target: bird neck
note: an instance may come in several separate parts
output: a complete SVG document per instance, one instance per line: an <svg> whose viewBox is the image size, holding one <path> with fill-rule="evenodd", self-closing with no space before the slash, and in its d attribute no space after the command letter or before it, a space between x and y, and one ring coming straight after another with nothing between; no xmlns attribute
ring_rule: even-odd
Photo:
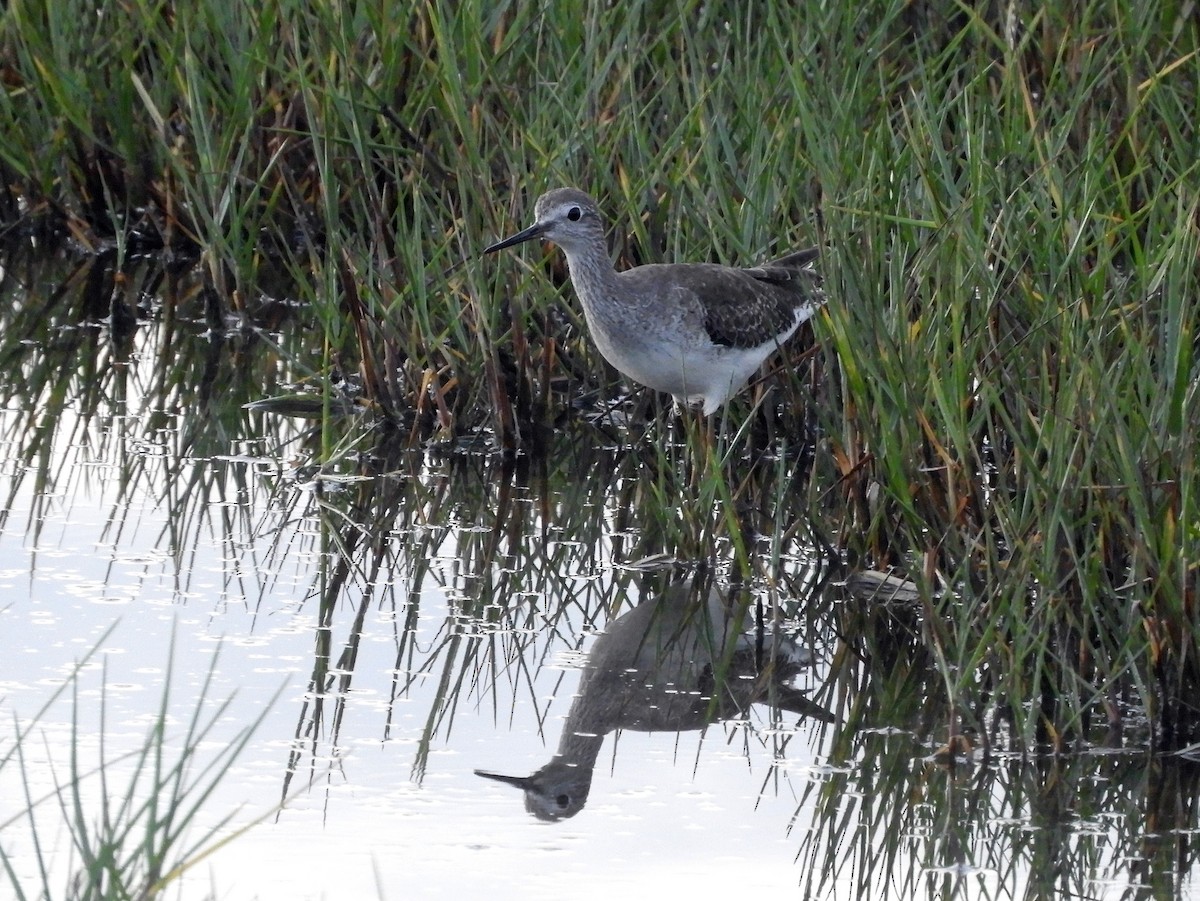
<svg viewBox="0 0 1200 901"><path fill-rule="evenodd" d="M604 699L596 691L589 692L595 677L594 672L585 667L578 692L571 700L571 707L566 713L566 720L563 724L563 733L558 740L558 749L553 755L564 763L590 771L594 768L606 735L617 725L603 703Z"/></svg>
<svg viewBox="0 0 1200 901"><path fill-rule="evenodd" d="M564 725L555 757L564 763L591 771L594 767L603 743L604 736L609 729L604 728L603 724L591 721L595 718L587 714L582 691L573 701Z"/></svg>
<svg viewBox="0 0 1200 901"><path fill-rule="evenodd" d="M617 296L617 273L610 258L601 243L581 248L575 248L565 253L572 282L577 292L585 303L596 303Z"/></svg>

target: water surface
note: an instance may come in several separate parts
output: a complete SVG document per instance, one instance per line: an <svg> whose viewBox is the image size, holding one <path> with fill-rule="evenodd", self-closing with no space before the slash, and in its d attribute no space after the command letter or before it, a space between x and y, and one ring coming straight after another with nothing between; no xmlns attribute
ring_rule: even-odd
<svg viewBox="0 0 1200 901"><path fill-rule="evenodd" d="M977 744L954 766L935 756L948 731L932 665L919 651L920 609L846 590L847 572L814 537L803 453L781 453L745 467L757 576L739 597L815 661L795 683L839 719L832 724L761 705L701 732L623 732L604 741L587 804L576 816L548 824L526 814L519 790L476 777L474 769L529 775L551 759L596 635L640 602L695 577L701 561L722 586L734 572L728 538L697 535L690 503L684 444L648 455L647 443L680 440L679 430L627 432L570 422L545 458L510 461L490 452L438 446L402 448L365 419L343 421L344 451L323 457L310 423L244 405L299 380L305 331L212 330L201 314L164 323L158 304L171 279L149 278L137 327L119 329L87 299L106 283L79 262L7 270L0 419L4 511L0 526L0 703L8 720L28 721L92 648L97 650L78 681L80 758L110 761L109 783L119 785L169 689L170 725L182 736L211 668L208 709L231 697L201 749L212 756L258 716L254 739L204 804L196 832L232 816L219 834L262 818L176 883L182 898L600 897L769 890L809 898L1170 897L1194 894L1195 768L1187 761L1089 741L1070 757L1009 753L1001 726L985 760ZM49 794L68 770L73 702L69 693L54 704L24 747L25 766L0 768L0 793L10 799L1 836L27 885L36 885L27 819L12 821L19 798ZM72 854L54 801L37 805L38 837L64 885Z"/></svg>

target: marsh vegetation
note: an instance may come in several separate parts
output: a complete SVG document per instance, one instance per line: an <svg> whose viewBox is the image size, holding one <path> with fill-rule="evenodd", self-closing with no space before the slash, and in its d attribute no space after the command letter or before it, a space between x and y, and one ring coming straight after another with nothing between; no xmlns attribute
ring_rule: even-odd
<svg viewBox="0 0 1200 901"><path fill-rule="evenodd" d="M945 763L968 758L1070 773L1097 746L1135 747L1180 804L1154 820L1195 828L1195 786L1188 762L1200 735L1197 292L1200 269L1200 138L1195 127L1200 35L1190 3L1016 3L946 9L919 2L790 5L669 2L549 3L76 2L11 2L0 16L0 214L6 301L0 315L9 494L0 529L39 531L8 516L19 493L79 478L59 450L86 435L123 485L154 484L174 523L170 544L199 528L234 535L250 516L238 498L265 490L284 558L287 522L315 522L317 645L309 686L316 692L347 678L368 609L411 604L428 572L418 561L463 522L473 526L457 550L472 584L456 614L487 624L486 634L446 632L440 700L526 651L521 636L584 605L572 575L621 565L623 591L701 562L779 602L831 663L819 693L840 718L833 757L884 754L885 732L857 746L858 729L911 729ZM586 188L608 212L617 267L683 259L745 264L818 243L829 304L756 383L714 417L712 440L669 414L669 399L626 389L590 345L559 254L547 247L480 261L482 247L528 223L534 197L560 183ZM905 602L882 603L836 586L862 573L886 573L905 583ZM339 723L343 704L316 700L304 713L313 736ZM355 600L341 649L333 638L347 596ZM1187 873L1194 852L1179 847L1166 870ZM802 848L816 874L824 845ZM902 782L879 795L904 805ZM398 566L409 597L387 585Z"/></svg>

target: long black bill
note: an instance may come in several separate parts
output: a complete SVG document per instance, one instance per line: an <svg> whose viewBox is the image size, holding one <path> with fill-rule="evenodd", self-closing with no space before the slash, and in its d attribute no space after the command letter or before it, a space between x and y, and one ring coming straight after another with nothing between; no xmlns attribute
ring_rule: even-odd
<svg viewBox="0 0 1200 901"><path fill-rule="evenodd" d="M476 769L474 771L475 775L497 781L523 789L527 788L529 781L529 777L510 776Z"/></svg>
<svg viewBox="0 0 1200 901"><path fill-rule="evenodd" d="M535 224L509 237L485 248L481 254L489 254L514 245L539 237L544 231L544 227L540 224Z"/></svg>

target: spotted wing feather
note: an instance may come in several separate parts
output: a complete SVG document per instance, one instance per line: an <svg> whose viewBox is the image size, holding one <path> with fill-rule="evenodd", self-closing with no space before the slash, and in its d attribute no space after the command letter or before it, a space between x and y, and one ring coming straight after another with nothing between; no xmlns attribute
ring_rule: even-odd
<svg viewBox="0 0 1200 901"><path fill-rule="evenodd" d="M738 348L758 347L788 333L795 324L808 318L824 299L820 289L821 279L811 265L819 254L819 249L813 248L796 252L761 266L747 269L722 269L721 273L727 277L715 281L730 281L725 285L707 284L702 300L705 308L705 328L714 344Z"/></svg>

